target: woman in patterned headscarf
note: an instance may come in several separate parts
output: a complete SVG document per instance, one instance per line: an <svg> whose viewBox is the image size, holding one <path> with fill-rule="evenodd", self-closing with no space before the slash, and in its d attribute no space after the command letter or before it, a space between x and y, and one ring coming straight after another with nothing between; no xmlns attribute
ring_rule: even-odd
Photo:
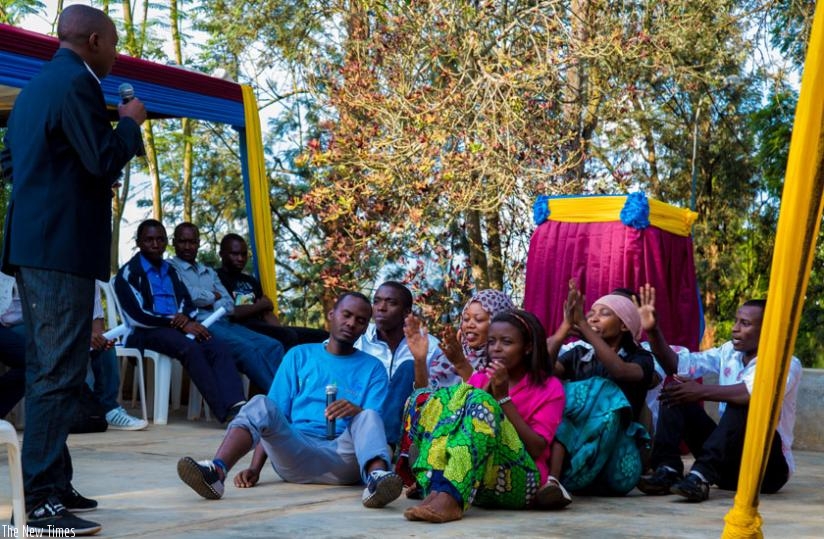
<svg viewBox="0 0 824 539"><path fill-rule="evenodd" d="M499 313L513 310L515 308L509 297L499 290L486 289L478 292L467 302L463 309L460 328L457 333L450 326L446 329L441 344L443 355L436 355L429 367L429 385L434 388L447 387L466 380L476 371L486 366L486 356L487 334L491 319Z"/></svg>

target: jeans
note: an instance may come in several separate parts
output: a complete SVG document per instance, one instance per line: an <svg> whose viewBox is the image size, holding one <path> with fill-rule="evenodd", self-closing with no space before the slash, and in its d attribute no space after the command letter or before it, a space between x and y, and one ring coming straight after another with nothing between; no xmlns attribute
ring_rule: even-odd
<svg viewBox="0 0 824 539"><path fill-rule="evenodd" d="M380 416L373 410L364 410L354 417L348 428L339 436L333 440L306 434L294 428L272 400L265 396L259 395L252 398L229 425L228 429L242 428L251 434L255 445L261 443L276 472L286 481L295 483L354 484L360 480L366 483L366 465L375 458L381 458L389 468L391 462Z"/></svg>
<svg viewBox="0 0 824 539"><path fill-rule="evenodd" d="M93 383L89 383L93 390L95 398L106 413L120 406L117 399L120 386L120 374L119 361L114 349L108 349L110 350L100 351L95 350L90 353L90 363L93 376Z"/></svg>
<svg viewBox="0 0 824 539"><path fill-rule="evenodd" d="M284 347L279 341L251 330L241 325L222 320L218 320L207 329L217 339L227 344L231 350L237 369L247 375L251 381L260 388L266 391L271 387L276 372L284 355Z"/></svg>
<svg viewBox="0 0 824 539"><path fill-rule="evenodd" d="M0 376L0 418L4 418L24 396L25 388L25 357L26 339L25 326L21 324L11 327L0 326L0 361L10 369Z"/></svg>
<svg viewBox="0 0 824 539"><path fill-rule="evenodd" d="M157 327L159 328L136 328L127 341L127 346L142 349L149 349L162 353L179 360L217 418L221 421L225 420L231 407L245 398L241 381L228 347L215 338L202 342L187 338L182 332L172 328Z"/></svg>
<svg viewBox="0 0 824 539"><path fill-rule="evenodd" d="M72 464L66 441L84 380L88 362L95 283L93 279L52 270L20 267L16 276L21 299L27 335L26 348L26 419L22 457L27 508L32 509L52 494L61 498L71 490Z"/></svg>
<svg viewBox="0 0 824 539"><path fill-rule="evenodd" d="M390 379L387 394L382 409L382 418L384 425L387 442L391 444L398 444L401 434L401 428L405 403L413 391L414 381L414 361L405 361L398 366Z"/></svg>
<svg viewBox="0 0 824 539"><path fill-rule="evenodd" d="M701 473L707 481L726 490L737 490L747 419L748 407L727 404L725 411L717 425L697 402L682 405L670 406L661 404L651 463L654 468L664 464L682 473L683 465L679 455L679 440L683 439L696 459L692 469ZM775 431L760 492L767 493L777 492L789 479L789 468L783 455L780 435Z"/></svg>

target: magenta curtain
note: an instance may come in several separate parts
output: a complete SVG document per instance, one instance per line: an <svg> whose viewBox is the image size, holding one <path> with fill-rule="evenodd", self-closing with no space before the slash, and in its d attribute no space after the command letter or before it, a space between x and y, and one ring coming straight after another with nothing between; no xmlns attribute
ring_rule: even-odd
<svg viewBox="0 0 824 539"><path fill-rule="evenodd" d="M656 288L656 307L660 325L669 343L697 350L703 325L697 290L691 238L676 235L651 226L641 230L626 226L622 222L578 223L546 221L537 227L531 239L527 262L524 308L539 317L549 334L555 331L563 318L563 303L566 298L569 278L574 278L585 295L585 310L601 296L620 286L637 291L647 281Z"/></svg>

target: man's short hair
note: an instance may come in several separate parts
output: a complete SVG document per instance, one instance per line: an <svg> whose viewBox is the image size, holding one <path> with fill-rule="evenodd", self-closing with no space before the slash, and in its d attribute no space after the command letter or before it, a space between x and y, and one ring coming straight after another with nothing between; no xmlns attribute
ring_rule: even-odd
<svg viewBox="0 0 824 539"><path fill-rule="evenodd" d="M139 241L142 235L146 228L150 228L157 227L163 229L165 233L165 228L161 222L155 219L147 219L139 224L136 233L136 240Z"/></svg>
<svg viewBox="0 0 824 539"><path fill-rule="evenodd" d="M57 30L58 41L70 43L77 45L87 40L92 33L101 33L111 25L113 26L111 19L101 10L85 5L76 4L66 7L61 13L58 19Z"/></svg>
<svg viewBox="0 0 824 539"><path fill-rule="evenodd" d="M173 234L173 238L177 238L180 231L186 228L193 229L195 233L199 238L199 230L197 226L190 222L182 222L175 227Z"/></svg>
<svg viewBox="0 0 824 539"><path fill-rule="evenodd" d="M394 289L400 292L402 297L403 307L407 309L412 309L413 305L413 297L411 291L404 284L397 281L386 281L379 285L378 289L385 287L389 287Z"/></svg>
<svg viewBox="0 0 824 539"><path fill-rule="evenodd" d="M359 292L353 291L346 291L339 295L332 309L337 309L342 302L345 298L350 296L355 297L361 299L367 303L371 308L371 303L369 299L363 294Z"/></svg>
<svg viewBox="0 0 824 539"><path fill-rule="evenodd" d="M227 233L222 239L219 247L221 252L227 250L230 242L235 241L246 243L246 241L243 237L238 234L234 233Z"/></svg>
<svg viewBox="0 0 824 539"><path fill-rule="evenodd" d="M765 311L767 302L766 299L750 299L743 303L741 307L755 307L759 308L763 311Z"/></svg>

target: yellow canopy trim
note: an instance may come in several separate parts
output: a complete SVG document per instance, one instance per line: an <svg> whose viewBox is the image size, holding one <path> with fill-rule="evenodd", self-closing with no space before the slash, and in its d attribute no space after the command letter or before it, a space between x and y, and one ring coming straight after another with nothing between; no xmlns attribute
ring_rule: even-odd
<svg viewBox="0 0 824 539"><path fill-rule="evenodd" d="M277 315L277 288L275 268L274 245L269 197L270 189L265 167L259 112L253 90L249 85L241 85L242 91L245 117L246 133L246 151L248 162L249 190L251 199L252 221L255 233L254 238L257 257L258 275L265 295L272 299Z"/></svg>

